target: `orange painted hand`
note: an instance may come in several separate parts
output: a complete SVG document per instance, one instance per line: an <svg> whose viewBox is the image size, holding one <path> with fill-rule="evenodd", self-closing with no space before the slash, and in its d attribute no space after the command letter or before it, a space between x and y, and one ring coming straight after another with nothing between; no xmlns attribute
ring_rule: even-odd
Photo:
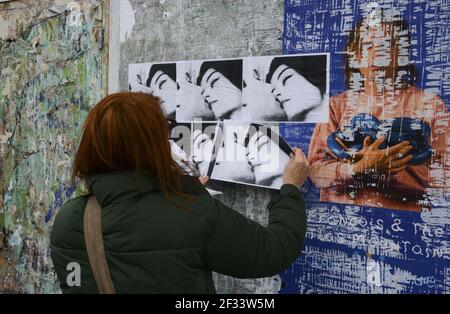
<svg viewBox="0 0 450 314"><path fill-rule="evenodd" d="M364 155L370 145L371 139L368 135L364 140L363 143L363 148L360 150L356 152L351 151L341 139L337 137L335 137L336 141L338 142L340 146L344 148L344 150L348 152L351 157L352 158L348 158L353 162L359 161ZM339 159L335 156L330 152L336 159Z"/></svg>
<svg viewBox="0 0 450 314"><path fill-rule="evenodd" d="M381 173L396 173L403 170L407 167L407 163L414 157L408 153L412 148L408 141L402 142L394 146L383 149L379 149L380 145L384 142L385 138L381 137L374 142L363 149L364 153L357 156L361 158L355 164L354 162L353 170L355 174L362 174L370 172ZM366 137L365 144L366 144Z"/></svg>

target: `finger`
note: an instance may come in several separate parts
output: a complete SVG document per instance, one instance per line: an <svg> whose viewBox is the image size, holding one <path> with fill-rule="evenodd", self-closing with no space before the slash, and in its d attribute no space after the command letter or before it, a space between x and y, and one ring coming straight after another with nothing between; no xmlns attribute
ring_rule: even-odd
<svg viewBox="0 0 450 314"><path fill-rule="evenodd" d="M340 158L335 155L329 148L327 151L333 158L334 158L339 160Z"/></svg>
<svg viewBox="0 0 450 314"><path fill-rule="evenodd" d="M353 158L355 159L359 159L362 158L370 146L371 139L370 136L366 136L363 142L363 148L354 154Z"/></svg>
<svg viewBox="0 0 450 314"><path fill-rule="evenodd" d="M390 154L388 158L388 161L394 161L401 158L405 157L412 148L413 147L409 145L401 149L396 153Z"/></svg>
<svg viewBox="0 0 450 314"><path fill-rule="evenodd" d="M199 179L202 185L204 185L208 182L209 178L208 176L200 176Z"/></svg>
<svg viewBox="0 0 450 314"><path fill-rule="evenodd" d="M295 148L295 158L297 162L303 162L307 161L307 158L304 152L299 148Z"/></svg>
<svg viewBox="0 0 450 314"><path fill-rule="evenodd" d="M383 135L382 137L379 138L372 144L370 146L371 149L378 149L380 145L384 142L385 139Z"/></svg>
<svg viewBox="0 0 450 314"><path fill-rule="evenodd" d="M343 148L344 148L344 150L348 151L349 149L345 144L339 137L335 137L336 142Z"/></svg>
<svg viewBox="0 0 450 314"><path fill-rule="evenodd" d="M370 136L366 136L363 142L363 149L366 148L368 148L370 146L371 138Z"/></svg>
<svg viewBox="0 0 450 314"><path fill-rule="evenodd" d="M291 150L293 150L293 152L295 155L299 152L301 152L301 149L297 147L295 147Z"/></svg>
<svg viewBox="0 0 450 314"><path fill-rule="evenodd" d="M406 141L399 143L394 146L386 148L386 155L388 156L394 154L398 152L404 148L408 146L410 146L408 141ZM412 149L412 146L411 147Z"/></svg>
<svg viewBox="0 0 450 314"><path fill-rule="evenodd" d="M389 169L389 172L392 173L397 173L402 171L406 169L407 167L407 165L403 165L403 166L395 168Z"/></svg>
<svg viewBox="0 0 450 314"><path fill-rule="evenodd" d="M393 168L397 168L407 164L413 157L413 155L409 155L407 156L396 160L391 162L390 165L390 169Z"/></svg>
<svg viewBox="0 0 450 314"><path fill-rule="evenodd" d="M292 149L293 153L292 153L294 156L294 158L297 158L297 155L298 157L301 152L302 152L300 148L296 147L295 147Z"/></svg>
<svg viewBox="0 0 450 314"><path fill-rule="evenodd" d="M407 146L403 148L400 151L399 149L399 154L405 154L409 152L409 151L413 149L413 146L411 145L407 145Z"/></svg>

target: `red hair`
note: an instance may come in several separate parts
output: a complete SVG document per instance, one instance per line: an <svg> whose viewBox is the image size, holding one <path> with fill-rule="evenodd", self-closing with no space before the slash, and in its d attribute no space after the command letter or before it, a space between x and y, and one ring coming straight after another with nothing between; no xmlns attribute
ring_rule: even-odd
<svg viewBox="0 0 450 314"><path fill-rule="evenodd" d="M159 182L160 188L165 197L169 198L171 193L181 194L181 175L185 174L181 167L173 160L169 142L169 124L165 117L159 98L145 93L123 92L110 95L99 102L89 113L84 124L82 138L73 165L72 177L78 177L84 180L95 174L117 171L133 171L137 174L141 172L148 172Z"/></svg>

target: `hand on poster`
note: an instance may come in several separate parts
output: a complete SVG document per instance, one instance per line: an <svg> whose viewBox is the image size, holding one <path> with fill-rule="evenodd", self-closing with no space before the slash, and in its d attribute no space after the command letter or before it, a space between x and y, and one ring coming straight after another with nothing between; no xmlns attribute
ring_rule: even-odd
<svg viewBox="0 0 450 314"><path fill-rule="evenodd" d="M303 185L310 173L310 166L306 156L302 150L298 148L294 148L291 154L291 158L287 164L286 164L283 176L283 184L291 184L297 186Z"/></svg>
<svg viewBox="0 0 450 314"><path fill-rule="evenodd" d="M202 185L206 185L209 180L209 177L207 176L201 176L200 175L199 180Z"/></svg>
<svg viewBox="0 0 450 314"><path fill-rule="evenodd" d="M355 151L349 148L339 137L335 137L336 142L340 145L349 156L351 161L356 162L360 160L364 155L370 145L371 138L372 137L368 136L364 139L363 143L363 147L360 151ZM334 155L332 151L330 151L330 153L334 158L339 159L339 157Z"/></svg>
<svg viewBox="0 0 450 314"><path fill-rule="evenodd" d="M407 153L411 151L412 147L408 141L402 142L394 146L383 149L379 149L385 140L385 137L381 137L365 148L365 151L360 160L353 165L353 171L355 175L367 173L396 173L402 171L407 167L407 163L413 158L412 154ZM367 140L364 141L367 145Z"/></svg>

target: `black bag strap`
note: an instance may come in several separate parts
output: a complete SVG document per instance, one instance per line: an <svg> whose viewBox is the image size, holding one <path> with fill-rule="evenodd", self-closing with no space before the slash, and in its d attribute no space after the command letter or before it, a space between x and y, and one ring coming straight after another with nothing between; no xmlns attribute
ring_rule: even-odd
<svg viewBox="0 0 450 314"><path fill-rule="evenodd" d="M100 294L115 294L116 292L112 280L107 261L105 253L102 233L101 214L101 207L94 195L91 195L88 200L85 210L83 219L84 225L84 237L91 269Z"/></svg>

